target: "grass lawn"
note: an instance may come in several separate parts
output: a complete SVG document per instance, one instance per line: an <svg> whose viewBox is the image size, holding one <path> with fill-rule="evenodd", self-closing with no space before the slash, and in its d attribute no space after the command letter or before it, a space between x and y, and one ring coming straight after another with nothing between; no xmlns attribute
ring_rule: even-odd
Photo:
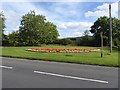
<svg viewBox="0 0 120 90"><path fill-rule="evenodd" d="M118 63L118 52L117 50L113 50L112 54L109 54L109 49L106 47L104 47L104 56L102 59L100 56L100 51L95 52L83 53L48 53L34 52L26 51L26 49L31 48L32 48L34 47L2 47L2 55L0 52L1 56L12 57L22 58L35 59L47 61L55 61L66 62L75 63L90 64L98 65L113 66L120 66ZM39 48L94 48L92 47L87 47L83 46L85 47L79 46L65 46L49 45L43 45ZM37 47L35 46L34 48L37 48L38 46Z"/></svg>

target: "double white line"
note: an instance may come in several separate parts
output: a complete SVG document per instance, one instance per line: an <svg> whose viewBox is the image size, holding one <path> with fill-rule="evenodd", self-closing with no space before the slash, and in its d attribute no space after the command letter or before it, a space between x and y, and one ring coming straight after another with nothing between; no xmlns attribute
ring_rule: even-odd
<svg viewBox="0 0 120 90"><path fill-rule="evenodd" d="M66 78L74 79L81 80L90 81L94 82L103 83L107 84L109 82L107 81L97 80L93 79L83 78L72 76L65 75L52 73L44 72L38 71L34 71L34 73L38 73L41 74L54 76Z"/></svg>
<svg viewBox="0 0 120 90"><path fill-rule="evenodd" d="M0 66L2 68L9 69L13 69L13 67L5 66Z"/></svg>

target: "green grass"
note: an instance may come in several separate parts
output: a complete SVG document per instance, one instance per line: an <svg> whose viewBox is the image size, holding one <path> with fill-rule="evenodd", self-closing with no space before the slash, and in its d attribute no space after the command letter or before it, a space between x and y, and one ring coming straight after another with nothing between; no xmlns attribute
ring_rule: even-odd
<svg viewBox="0 0 120 90"><path fill-rule="evenodd" d="M98 65L113 66L118 66L116 67L120 66L118 63L118 52L117 50L113 50L112 54L109 54L109 49L106 47L104 47L104 57L102 58L100 57L100 53L99 51L95 52L83 53L48 53L34 52L26 51L26 49L30 48L34 48L32 47L2 47L2 52L1 56L8 57L23 58L40 60L49 61L65 62L74 63L90 64ZM87 47L83 46L85 47L79 46L65 46L49 45L44 45L39 48L46 48L44 47L49 48L94 48L92 47ZM36 45L35 48L37 48Z"/></svg>

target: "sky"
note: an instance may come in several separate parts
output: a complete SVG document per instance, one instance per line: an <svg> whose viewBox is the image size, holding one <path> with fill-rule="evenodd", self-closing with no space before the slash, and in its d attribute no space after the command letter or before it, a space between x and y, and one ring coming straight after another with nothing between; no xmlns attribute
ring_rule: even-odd
<svg viewBox="0 0 120 90"><path fill-rule="evenodd" d="M38 2L30 1L32 2L26 1L28 2L22 1L24 2L2 2L2 7L0 7L0 13L2 10L4 14L6 19L5 23L6 24L5 33L6 34L8 34L14 31L16 31L18 30L20 25L21 17L22 16L26 14L32 10L33 10L37 13L36 14L44 15L48 21L49 21L53 23L57 26L57 29L59 33L59 38L74 37L78 37L82 36L84 31L86 30L90 30L90 28L97 19L101 16L109 16L109 12L108 7L110 3L112 7L112 17L114 17L118 18L118 2L98 2ZM92 35L91 33L90 35Z"/></svg>

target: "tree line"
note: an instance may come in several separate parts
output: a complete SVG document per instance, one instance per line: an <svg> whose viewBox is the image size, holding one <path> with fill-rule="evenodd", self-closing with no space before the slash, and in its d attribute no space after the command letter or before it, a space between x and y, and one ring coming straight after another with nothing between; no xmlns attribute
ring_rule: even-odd
<svg viewBox="0 0 120 90"><path fill-rule="evenodd" d="M109 46L109 30L110 32L109 23L109 18L105 16L98 18L91 27L91 29L90 30L86 30L83 34L83 36L76 38L70 38L58 39L59 34L57 30L57 26L51 22L47 21L47 19L42 15L36 15L34 11L31 11L26 14L22 16L21 22L18 31L15 31L7 35L4 34L5 24L5 18L3 14L4 13L0 13L0 28L1 30L0 35L0 39L2 43L3 46L32 46L44 44L53 44L70 45L76 45L81 46L79 45L86 46L100 46L100 32L103 32L103 41L104 46ZM119 19L114 17L113 19L112 17L112 21L113 39L113 46L118 47L120 46L120 21ZM93 34L93 36L91 36L90 37L89 32Z"/></svg>

